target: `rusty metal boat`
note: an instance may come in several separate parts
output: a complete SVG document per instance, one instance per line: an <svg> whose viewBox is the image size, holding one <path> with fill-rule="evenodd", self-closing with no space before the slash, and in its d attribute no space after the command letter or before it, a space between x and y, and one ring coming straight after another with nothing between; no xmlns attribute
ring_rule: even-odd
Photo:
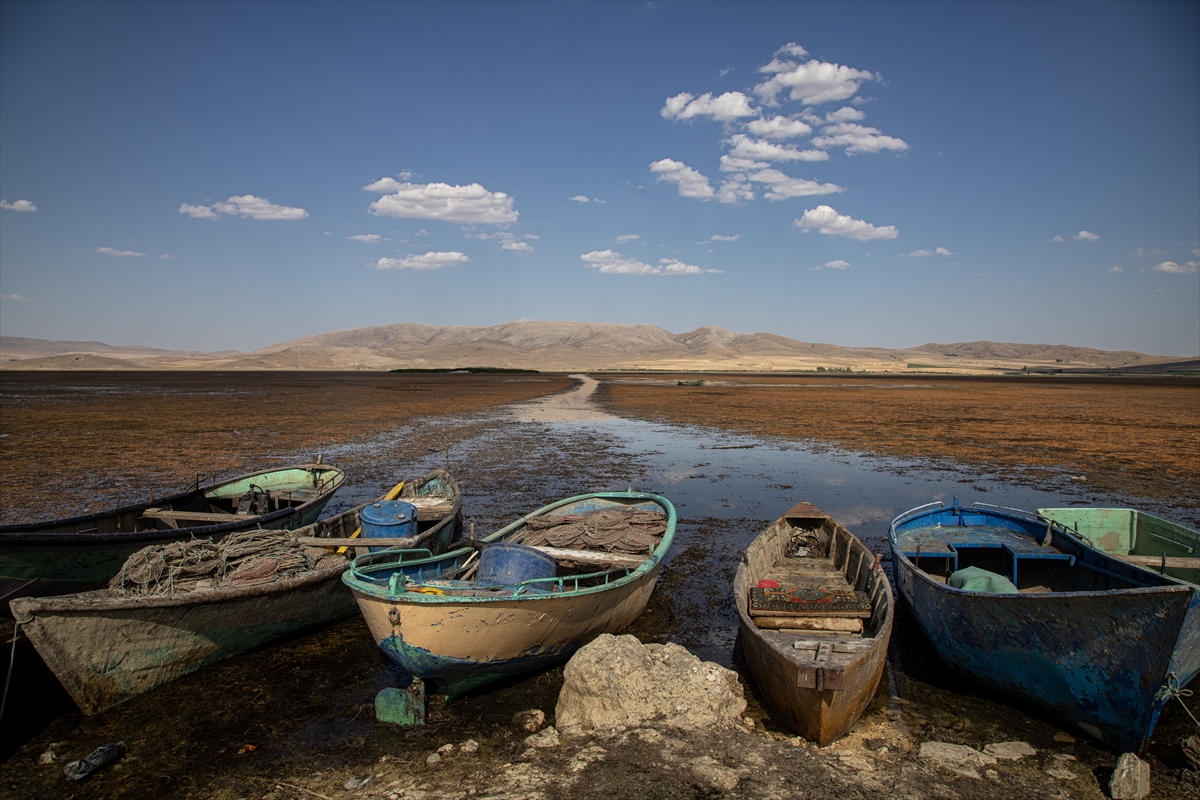
<svg viewBox="0 0 1200 800"><path fill-rule="evenodd" d="M749 669L766 698L788 726L805 738L824 746L843 736L859 718L875 694L882 675L893 624L894 606L891 588L877 557L850 531L810 503L800 503L765 529L746 549L736 573L733 590L739 616L742 646Z"/></svg>
<svg viewBox="0 0 1200 800"><path fill-rule="evenodd" d="M936 502L910 510L893 520L889 534L898 589L930 643L948 665L1003 693L1039 705L1121 752L1142 752L1166 703L1189 692L1183 688L1200 672L1200 587L1122 560L1092 546L1080 533L1035 513L979 503L964 507L955 499L951 506Z"/></svg>
<svg viewBox="0 0 1200 800"><path fill-rule="evenodd" d="M136 594L135 577L122 568L121 585L101 590L51 597L15 599L9 604L17 624L84 713L93 714L210 665L301 632L316 629L352 616L358 607L340 580L351 559L336 553L344 542L356 543L362 505L294 531L245 531L227 535L221 542L239 540L243 552L269 538L274 546L258 550L263 558L245 558L240 565L224 564L218 574L193 581L184 569L171 586L155 586L153 594ZM385 498L398 497L420 503L416 537L407 541L425 553L445 549L461 528L461 494L455 481L442 469L421 478L398 485ZM204 544L193 542L146 548L133 555L127 565L157 564L164 549ZM292 570L283 569L284 564L298 564Z"/></svg>

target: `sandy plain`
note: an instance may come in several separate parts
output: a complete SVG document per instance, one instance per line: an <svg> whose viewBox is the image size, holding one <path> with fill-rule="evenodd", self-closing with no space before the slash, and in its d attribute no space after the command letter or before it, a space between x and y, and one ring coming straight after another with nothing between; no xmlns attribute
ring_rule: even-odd
<svg viewBox="0 0 1200 800"><path fill-rule="evenodd" d="M794 798L934 797L991 800L997 796L1101 798L1114 755L1037 715L1014 720L1008 706L968 695L896 708L883 690L852 735L823 750L803 744L778 726L747 686L754 726L654 738L650 733L578 740L530 754L511 713L535 706L551 714L562 674L559 669L451 704L433 704L429 725L403 733L368 724L364 736L340 741L325 720L370 720L372 707L352 704L374 691L359 670L373 649L356 619L287 648L269 648L164 688L151 703L72 723L69 711L0 764L0 782L16 797L126 798L141 797L300 799L399 798ZM559 393L578 384L570 375L446 375L347 373L5 374L0 377L0 497L4 523L82 511L89 502L132 500L191 481L196 462L227 472L257 467L265 460L325 452L360 478L367 463L388 465L391 455L358 455L358 445L399 420L423 420L397 448L394 464L408 451L441 449L491 430L508 442L491 464L468 463L456 468L471 481L507 476L511 496L497 514L510 514L524 492L547 491L535 476L544 473L568 481L604 474L613 455L588 440L539 448L543 434L511 423L505 404ZM688 375L678 379L707 381L703 387L680 386L674 376L600 376L594 399L602 412L798 439L934 462L958 445L952 457L1031 482L1062 468L1097 482L1137 475L1137 495L1176 498L1180 517L1196 523L1200 386L1003 381L994 385L926 379L892 384L833 376L779 381L777 376ZM972 778L916 756L920 740L973 743L993 729L1030 741L1041 753ZM63 783L57 764L37 765L44 749L80 755L93 744L130 736L134 752L121 764L77 786ZM689 569L690 551L683 552L633 633L648 642L671 636L673 585L705 578ZM1155 798L1188 797L1200 785L1169 744L1154 753ZM1162 468L1129 450L1156 441L1182 450ZM559 411L586 416L589 408L571 400ZM432 766L425 760L448 743L455 746ZM348 780L372 778L362 789L347 789ZM481 745L474 754L460 748L470 738ZM81 498L75 490L84 483L96 499ZM545 408L522 412L536 420Z"/></svg>

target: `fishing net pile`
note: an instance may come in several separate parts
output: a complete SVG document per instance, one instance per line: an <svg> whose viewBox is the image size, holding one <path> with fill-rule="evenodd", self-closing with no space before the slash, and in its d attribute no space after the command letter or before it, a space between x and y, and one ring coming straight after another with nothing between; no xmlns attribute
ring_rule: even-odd
<svg viewBox="0 0 1200 800"><path fill-rule="evenodd" d="M233 533L216 542L211 539L183 541L143 548L129 557L118 574L109 583L109 589L126 596L160 595L212 589L260 585L348 563L343 558L323 549L297 545L292 540L293 532L252 530Z"/></svg>
<svg viewBox="0 0 1200 800"><path fill-rule="evenodd" d="M639 510L612 510L589 515L544 515L530 519L527 524L528 533L519 541L524 545L630 554L649 554L658 544L666 529L667 516L662 513Z"/></svg>
<svg viewBox="0 0 1200 800"><path fill-rule="evenodd" d="M823 558L827 556L825 546L820 535L817 530L797 527L791 530L786 550L786 557L815 558Z"/></svg>

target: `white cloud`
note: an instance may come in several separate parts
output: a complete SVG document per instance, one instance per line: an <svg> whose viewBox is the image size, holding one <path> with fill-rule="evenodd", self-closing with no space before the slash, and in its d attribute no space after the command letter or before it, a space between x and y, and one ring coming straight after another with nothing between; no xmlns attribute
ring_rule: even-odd
<svg viewBox="0 0 1200 800"><path fill-rule="evenodd" d="M32 299L18 294L4 294L0 295L0 299L1 298L9 300L22 301L29 301Z"/></svg>
<svg viewBox="0 0 1200 800"><path fill-rule="evenodd" d="M426 237L431 235L427 230L421 229L412 234L415 236Z"/></svg>
<svg viewBox="0 0 1200 800"><path fill-rule="evenodd" d="M826 263L822 267L827 268L843 270L851 266L851 263L841 259L837 259Z"/></svg>
<svg viewBox="0 0 1200 800"><path fill-rule="evenodd" d="M428 252L423 255L411 255L404 258L380 258L376 265L376 269L381 270L389 269L393 270L410 269L418 271L436 270L445 267L468 262L470 259L462 252Z"/></svg>
<svg viewBox="0 0 1200 800"><path fill-rule="evenodd" d="M533 240L540 240L540 235L534 234L524 234L521 238Z"/></svg>
<svg viewBox="0 0 1200 800"><path fill-rule="evenodd" d="M794 42L790 42L779 49L775 52L775 55L789 55L798 58L805 58L809 53L801 46Z"/></svg>
<svg viewBox="0 0 1200 800"><path fill-rule="evenodd" d="M753 120L746 124L747 129L753 134L772 139L781 139L794 138L807 135L812 132L812 126L803 121L794 117L773 116L769 118Z"/></svg>
<svg viewBox="0 0 1200 800"><path fill-rule="evenodd" d="M685 92L667 99L660 112L661 116L670 120L684 120L699 116L709 116L718 121L730 121L745 117L756 116L758 112L752 108L750 98L740 92L727 92L715 97L710 92L697 97Z"/></svg>
<svg viewBox="0 0 1200 800"><path fill-rule="evenodd" d="M289 220L305 219L310 215L302 208L276 205L264 198L260 198L253 195L231 196L227 201L213 204L212 209L218 212L230 215L239 215L243 217L266 221Z"/></svg>
<svg viewBox="0 0 1200 800"><path fill-rule="evenodd" d="M376 234L359 234L348 237L351 240L367 243L376 243L381 240L381 236Z"/></svg>
<svg viewBox="0 0 1200 800"><path fill-rule="evenodd" d="M192 205L184 203L180 205L178 212L197 219L203 219L214 220L219 217L212 209L207 206L199 205Z"/></svg>
<svg viewBox="0 0 1200 800"><path fill-rule="evenodd" d="M946 248L942 247L937 247L935 251L937 255L941 256L946 257L954 255L954 253Z"/></svg>
<svg viewBox="0 0 1200 800"><path fill-rule="evenodd" d="M805 232L811 229L817 229L821 234L852 238L862 241L878 239L893 239L899 235L895 226L875 226L862 220L856 220L847 215L840 215L831 206L821 205L813 209L806 210L802 218L795 220L793 225Z"/></svg>
<svg viewBox="0 0 1200 800"><path fill-rule="evenodd" d="M658 175L657 180L678 183L679 196L707 200L713 198L714 192L707 178L684 163L665 158L650 164L650 169Z"/></svg>
<svg viewBox="0 0 1200 800"><path fill-rule="evenodd" d="M491 234L482 233L478 234L473 237L483 240L487 240L491 239L498 240L502 249L515 252L533 252L534 248L527 242L517 240L517 237L513 233L503 231ZM540 237L535 235L526 235L524 238L536 239Z"/></svg>
<svg viewBox="0 0 1200 800"><path fill-rule="evenodd" d="M793 145L781 145L760 140L756 140L744 134L735 134L726 141L734 147L729 155L736 159L774 161L824 161L829 159L828 154L820 150L799 150Z"/></svg>
<svg viewBox="0 0 1200 800"><path fill-rule="evenodd" d="M615 241L622 244L627 243L631 241L637 240L641 238L639 234L625 234L615 237Z"/></svg>
<svg viewBox="0 0 1200 800"><path fill-rule="evenodd" d="M876 78L872 73L826 62L812 61L798 64L788 60L773 59L771 63L760 68L759 72L773 74L771 78L755 87L755 91L766 105L777 105L776 98L780 91L789 90L789 99L802 101L806 105L815 105L849 98L856 94L862 82Z"/></svg>
<svg viewBox="0 0 1200 800"><path fill-rule="evenodd" d="M1109 272L1119 273L1123 271L1122 267L1118 266L1113 266L1108 269Z"/></svg>
<svg viewBox="0 0 1200 800"><path fill-rule="evenodd" d="M738 234L727 236L717 234L713 234L706 242L714 242L718 241L727 242L731 242L736 241L740 238L740 234Z"/></svg>
<svg viewBox="0 0 1200 800"><path fill-rule="evenodd" d="M1061 235L1057 235L1050 240L1052 242L1056 242L1060 243L1065 241Z"/></svg>
<svg viewBox="0 0 1200 800"><path fill-rule="evenodd" d="M569 198L571 200L578 203L584 204L590 202L589 197L582 195L577 195Z"/></svg>
<svg viewBox="0 0 1200 800"><path fill-rule="evenodd" d="M108 247L98 247L95 252L109 256L116 257L142 257L146 255L145 253L125 250L118 250Z"/></svg>
<svg viewBox="0 0 1200 800"><path fill-rule="evenodd" d="M723 181L718 188L716 195L719 202L725 204L735 204L739 202L753 200L756 196L750 183L746 181L744 175L739 174L728 180Z"/></svg>
<svg viewBox="0 0 1200 800"><path fill-rule="evenodd" d="M176 258L175 256L168 254L163 254L158 257L162 260L175 260Z"/></svg>
<svg viewBox="0 0 1200 800"><path fill-rule="evenodd" d="M1140 246L1136 251L1132 254L1137 257L1147 257L1153 255L1166 255L1165 251L1156 248L1152 248L1148 250ZM1193 255L1200 255L1200 252L1195 252L1194 250Z"/></svg>
<svg viewBox="0 0 1200 800"><path fill-rule="evenodd" d="M11 203L5 200L0 199L0 209L9 210L25 213L37 211L37 207L30 201L26 199L20 199Z"/></svg>
<svg viewBox="0 0 1200 800"><path fill-rule="evenodd" d="M824 118L827 123L840 123L854 121L860 121L865 118L865 113L857 109L850 107L843 107L835 111L827 113Z"/></svg>
<svg viewBox="0 0 1200 800"><path fill-rule="evenodd" d="M760 162L748 159L734 157L727 154L723 154L720 159L720 171L725 172L746 172L751 170L764 169L771 165L767 162Z"/></svg>
<svg viewBox="0 0 1200 800"><path fill-rule="evenodd" d="M908 257L913 258L918 258L929 257L934 253L928 249L919 249L908 254Z"/></svg>
<svg viewBox="0 0 1200 800"><path fill-rule="evenodd" d="M478 183L462 186L454 186L443 183L418 184L397 182L390 178L384 178L365 187L366 190L385 194L369 206L371 213L401 218L428 219L469 224L487 224L504 225L518 222L519 213L513 209L513 198L502 192L490 192Z"/></svg>
<svg viewBox="0 0 1200 800"><path fill-rule="evenodd" d="M1171 261L1165 261L1152 267L1152 271L1175 274L1187 274L1196 273L1199 265L1194 260L1181 265Z"/></svg>
<svg viewBox="0 0 1200 800"><path fill-rule="evenodd" d="M1082 230L1072 238L1077 241L1086 241L1091 242L1099 240L1100 236L1089 232L1085 230Z"/></svg>
<svg viewBox="0 0 1200 800"><path fill-rule="evenodd" d="M659 267L644 263L611 250L587 252L580 257L585 267L596 269L603 274L660 275L694 275L710 273L720 273L721 270L703 268L686 264L676 259L666 258L659 259Z"/></svg>
<svg viewBox="0 0 1200 800"><path fill-rule="evenodd" d="M776 201L796 197L828 194L842 192L844 188L832 183L821 184L807 179L794 178L774 169L765 169L749 175L748 179L752 181L765 184L770 187L764 196L770 200Z"/></svg>
<svg viewBox="0 0 1200 800"><path fill-rule="evenodd" d="M813 138L812 142L814 146L822 148L845 147L845 152L852 155L863 152L878 152L885 149L896 150L905 150L909 147L902 139L884 135L876 128L864 126L854 123L844 122L826 126L822 131L821 135Z"/></svg>

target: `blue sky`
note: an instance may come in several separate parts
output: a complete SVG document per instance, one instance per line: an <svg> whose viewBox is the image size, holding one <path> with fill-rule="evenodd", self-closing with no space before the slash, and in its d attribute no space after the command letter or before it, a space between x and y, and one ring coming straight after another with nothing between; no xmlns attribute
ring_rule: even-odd
<svg viewBox="0 0 1200 800"><path fill-rule="evenodd" d="M488 325L523 319L655 324L677 333L703 325L853 346L900 347L977 339L1074 345L1183 356L1200 354L1200 4L839 4L789 3L89 4L4 2L0 11L0 330L5 335L203 350L248 350L315 333L399 322Z"/></svg>

